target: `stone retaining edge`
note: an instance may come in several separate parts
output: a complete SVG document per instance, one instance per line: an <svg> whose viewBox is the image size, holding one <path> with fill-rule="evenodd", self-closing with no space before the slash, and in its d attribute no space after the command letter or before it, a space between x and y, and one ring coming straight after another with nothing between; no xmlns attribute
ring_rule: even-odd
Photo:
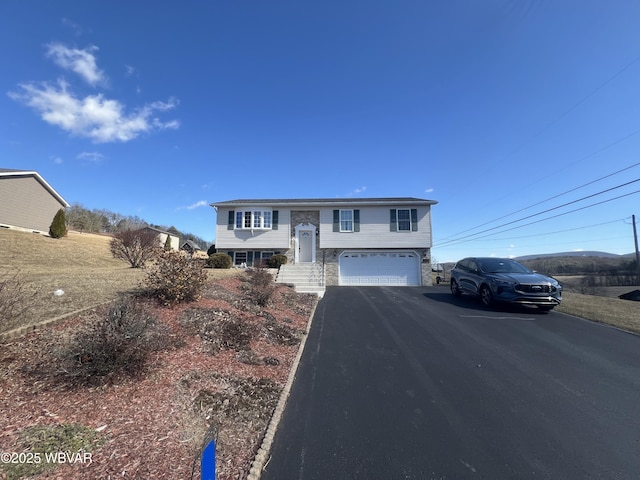
<svg viewBox="0 0 640 480"><path fill-rule="evenodd" d="M54 318L26 326L20 327L6 332L0 333L0 342L4 342L13 338L25 335L32 332L40 329L48 325L56 323L75 315L78 315L87 311L93 309L111 302L112 301L106 301L68 313L62 315Z"/></svg>

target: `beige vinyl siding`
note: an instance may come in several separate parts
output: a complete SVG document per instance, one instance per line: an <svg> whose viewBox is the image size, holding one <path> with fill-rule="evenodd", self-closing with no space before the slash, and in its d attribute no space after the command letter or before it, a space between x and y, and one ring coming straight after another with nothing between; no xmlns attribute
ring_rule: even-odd
<svg viewBox="0 0 640 480"><path fill-rule="evenodd" d="M0 225L16 227L39 232L47 233L54 217L58 210L67 207L59 201L32 175L13 175L0 178Z"/></svg>
<svg viewBox="0 0 640 480"><path fill-rule="evenodd" d="M431 224L430 207L422 206L415 207L410 205L406 207L398 206L392 208L417 208L418 218L418 231L398 232L392 232L389 227L390 217L390 207L352 207L360 210L360 232L333 232L333 210L340 207L322 209L320 213L321 232L319 240L320 244L318 248L431 248Z"/></svg>
<svg viewBox="0 0 640 480"><path fill-rule="evenodd" d="M273 208L279 211L278 230L264 230L236 229L230 230L227 228L228 216L230 210L237 210L229 208L218 208L217 214L216 237L216 250L233 249L260 250L275 250L288 249L290 246L290 221L291 213L290 209L282 208ZM248 210L253 208L249 206L236 208L239 210ZM259 210L260 206L255 208Z"/></svg>
<svg viewBox="0 0 640 480"><path fill-rule="evenodd" d="M158 236L160 246L163 248L165 247L167 238L169 236L170 238L170 246L171 250L176 251L180 250L179 249L179 237L173 235L168 235L165 233L159 233Z"/></svg>

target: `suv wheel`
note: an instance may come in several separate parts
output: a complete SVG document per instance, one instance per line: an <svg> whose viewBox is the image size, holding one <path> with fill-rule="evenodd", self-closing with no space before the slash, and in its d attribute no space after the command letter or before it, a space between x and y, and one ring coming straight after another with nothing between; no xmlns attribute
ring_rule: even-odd
<svg viewBox="0 0 640 480"><path fill-rule="evenodd" d="M482 303L485 307L489 307L492 305L493 301L492 294L490 288L486 285L482 285L480 289L480 298Z"/></svg>
<svg viewBox="0 0 640 480"><path fill-rule="evenodd" d="M456 281L452 279L451 282L451 292L453 296L460 296L462 293Z"/></svg>

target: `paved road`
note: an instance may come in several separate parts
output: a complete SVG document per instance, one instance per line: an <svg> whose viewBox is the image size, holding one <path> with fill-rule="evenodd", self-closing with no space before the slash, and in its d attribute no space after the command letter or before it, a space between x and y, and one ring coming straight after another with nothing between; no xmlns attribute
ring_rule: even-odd
<svg viewBox="0 0 640 480"><path fill-rule="evenodd" d="M273 446L262 480L407 479L640 479L640 337L554 312L545 315L526 309L486 310L470 298L453 299L443 287L413 288L346 287L329 289L319 304L293 389Z"/></svg>

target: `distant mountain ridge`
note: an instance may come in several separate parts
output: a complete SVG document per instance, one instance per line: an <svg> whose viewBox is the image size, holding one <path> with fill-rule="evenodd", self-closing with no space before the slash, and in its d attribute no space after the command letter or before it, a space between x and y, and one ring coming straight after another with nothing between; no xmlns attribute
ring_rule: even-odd
<svg viewBox="0 0 640 480"><path fill-rule="evenodd" d="M597 251L571 251L569 252L565 252L542 254L536 254L517 257L514 259L518 261L531 260L540 258L555 257L591 257L614 258L621 258L634 255L636 254L628 254L622 255L605 252Z"/></svg>

